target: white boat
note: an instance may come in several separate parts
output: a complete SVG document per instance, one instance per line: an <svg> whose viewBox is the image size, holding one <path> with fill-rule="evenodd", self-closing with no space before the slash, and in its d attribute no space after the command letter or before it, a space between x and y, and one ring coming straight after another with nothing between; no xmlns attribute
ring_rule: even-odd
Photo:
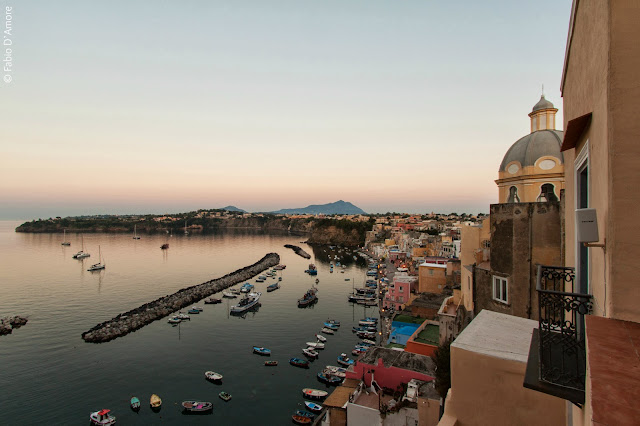
<svg viewBox="0 0 640 426"><path fill-rule="evenodd" d="M103 263L102 262L100 247L99 245L99 262L90 266L88 270L89 271L96 271L100 270L105 269L106 265Z"/></svg>
<svg viewBox="0 0 640 426"><path fill-rule="evenodd" d="M367 343L372 345L376 345L376 342L371 340L366 339L362 339L362 342Z"/></svg>
<svg viewBox="0 0 640 426"><path fill-rule="evenodd" d="M168 321L168 323L173 324L178 324L183 320L176 316L172 316Z"/></svg>
<svg viewBox="0 0 640 426"><path fill-rule="evenodd" d="M310 348L314 349L315 350L319 350L324 349L325 346L324 343L320 342L306 342L306 345Z"/></svg>
<svg viewBox="0 0 640 426"><path fill-rule="evenodd" d="M246 297L242 298L240 302L236 305L232 306L230 310L231 313L242 313L247 311L253 308L257 305L262 294L260 291L255 293L249 293Z"/></svg>
<svg viewBox="0 0 640 426"><path fill-rule="evenodd" d="M175 318L177 318L181 320L190 320L190 316L187 314L181 312L176 315L175 314Z"/></svg>
<svg viewBox="0 0 640 426"><path fill-rule="evenodd" d="M304 388L302 391L304 397L311 399L321 399L327 396L328 392L316 389L308 388Z"/></svg>
<svg viewBox="0 0 640 426"><path fill-rule="evenodd" d="M319 334L317 334L315 335L318 341L321 342L326 342L327 340L327 338Z"/></svg>
<svg viewBox="0 0 640 426"><path fill-rule="evenodd" d="M313 358L317 358L319 354L315 350L307 348L303 348L302 351L306 356Z"/></svg>
<svg viewBox="0 0 640 426"><path fill-rule="evenodd" d="M185 220L185 224L184 233L186 235L188 235L187 226L187 220Z"/></svg>
<svg viewBox="0 0 640 426"><path fill-rule="evenodd" d="M231 298L229 299L237 298L237 295L231 292L223 292L223 297L226 298Z"/></svg>
<svg viewBox="0 0 640 426"><path fill-rule="evenodd" d="M104 409L96 412L90 413L90 423L98 425L111 425L115 424L116 420L115 416L111 415L109 409Z"/></svg>
<svg viewBox="0 0 640 426"><path fill-rule="evenodd" d="M74 255L72 257L76 259L80 259L88 257L90 257L90 254L85 252L84 253L84 249L83 236L82 239L82 249Z"/></svg>
<svg viewBox="0 0 640 426"><path fill-rule="evenodd" d="M334 330L332 330L326 327L325 327L323 328L322 328L321 332L323 333L332 335L335 334Z"/></svg>
<svg viewBox="0 0 640 426"><path fill-rule="evenodd" d="M137 240L141 238L138 236L137 235L137 228L136 230L137 225L134 224L134 234L133 239L136 239Z"/></svg>
<svg viewBox="0 0 640 426"><path fill-rule="evenodd" d="M331 366L326 366L323 372L325 375L329 375L338 377L342 378L346 378L346 369L342 368L343 367Z"/></svg>
<svg viewBox="0 0 640 426"><path fill-rule="evenodd" d="M205 376L208 380L217 381L221 380L223 377L224 376L220 374L212 371L207 371L203 374L205 374Z"/></svg>

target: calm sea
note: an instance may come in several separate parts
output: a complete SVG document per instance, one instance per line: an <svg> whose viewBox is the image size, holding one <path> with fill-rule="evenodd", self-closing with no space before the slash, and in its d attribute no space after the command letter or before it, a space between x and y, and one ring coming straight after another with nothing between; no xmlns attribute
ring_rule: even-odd
<svg viewBox="0 0 640 426"><path fill-rule="evenodd" d="M0 425L41 424L88 424L88 413L104 408L110 408L120 424L196 424L213 423L226 425L289 424L294 410L304 408L300 390L305 387L326 388L315 376L325 364L337 365L336 358L341 352L350 352L358 339L350 330L363 316L377 316L377 309L348 304L347 297L353 285L362 286L365 279L366 264L354 262L351 254L333 252L349 263L344 273L329 273L329 248L314 249L300 242L304 237L285 234L276 235L255 231L230 231L209 235L143 236L139 241L125 234L84 234L84 247L92 256L81 261L71 258L82 246L82 235L66 234L71 246L61 246L62 234L22 234L13 232L19 222L0 222L0 316L15 315L29 316L29 324L0 339ZM162 319L124 337L102 344L84 343L80 334L106 319L187 286L201 283L255 262L269 252L278 252L286 265L279 290L267 294L265 287L275 279L256 285L256 290L263 292L260 309L243 317L230 316L227 309L239 299L216 305L204 305L204 312L175 328ZM320 329L327 317L342 321L341 330L328 338L326 348L308 371L288 365L290 357L304 358L301 351ZM319 266L319 302L311 308L299 309L296 302L316 280L303 272L311 261ZM191 399L213 401L214 409L212 415L190 416L182 414L180 402ZM253 345L269 347L279 367L264 367L265 358L251 353ZM287 243L298 245L313 255L311 260L303 259L282 246ZM154 392L164 400L161 412L155 413L148 408L149 398ZM207 382L202 374L209 369L225 375L221 385ZM100 272L88 272L86 268L97 261L99 246L107 269ZM137 396L144 405L138 414L129 409L130 396ZM221 389L232 394L234 399L226 403L217 397ZM168 241L171 247L164 252L159 246Z"/></svg>

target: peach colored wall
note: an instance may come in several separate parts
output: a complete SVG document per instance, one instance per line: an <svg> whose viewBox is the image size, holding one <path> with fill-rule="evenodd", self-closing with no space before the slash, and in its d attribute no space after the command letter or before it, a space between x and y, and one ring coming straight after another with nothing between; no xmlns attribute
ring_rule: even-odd
<svg viewBox="0 0 640 426"><path fill-rule="evenodd" d="M417 405L419 420L419 426L434 426L438 424L439 416L440 405L440 401L422 397L418 397L417 401Z"/></svg>
<svg viewBox="0 0 640 426"><path fill-rule="evenodd" d="M640 295L635 284L640 273L640 264L638 264L640 231L637 224L640 219L640 194L632 188L638 180L638 165L640 161L640 145L637 140L640 133L640 122L637 118L637 112L640 108L640 88L636 71L640 68L640 57L637 53L637 44L640 37L640 9L636 0L621 0L614 2L581 1L577 9L563 87L565 123L587 113L592 113L591 125L576 147L565 152L566 176L566 264L574 267L576 254L574 210L575 189L574 160L588 143L590 175L590 207L596 208L601 242L606 238L607 249L606 254L599 248L590 248L590 287L595 299L594 314L640 322Z"/></svg>
<svg viewBox="0 0 640 426"><path fill-rule="evenodd" d="M455 424L459 426L482 425L502 425L537 426L541 424L548 425L565 425L565 400L525 388L523 385L526 363L507 360L469 351L451 346L451 377L452 387L445 406L445 415L440 424Z"/></svg>
<svg viewBox="0 0 640 426"><path fill-rule="evenodd" d="M446 283L446 268L419 266L419 285L418 292L442 293L444 287ZM430 271L433 271L431 276Z"/></svg>

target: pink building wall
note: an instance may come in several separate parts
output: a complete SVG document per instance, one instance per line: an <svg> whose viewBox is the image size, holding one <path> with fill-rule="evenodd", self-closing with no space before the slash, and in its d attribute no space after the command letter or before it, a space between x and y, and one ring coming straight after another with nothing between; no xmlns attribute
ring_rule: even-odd
<svg viewBox="0 0 640 426"><path fill-rule="evenodd" d="M376 382L382 387L392 389L397 389L403 383L407 383L412 379L427 381L436 380L434 377L421 373L392 366L390 367L385 367L382 359L378 357L377 365L366 364L358 361L353 367L355 372L347 372L345 377L360 380L364 380L366 386L370 386L372 374L369 372L373 370L373 375Z"/></svg>
<svg viewBox="0 0 640 426"><path fill-rule="evenodd" d="M386 293L383 305L386 309L392 307L396 310L400 310L402 305L403 305L409 302L412 285L412 283L415 288L415 283L404 282L394 281L393 286L389 286L387 293ZM400 297L402 297L402 301L399 301Z"/></svg>

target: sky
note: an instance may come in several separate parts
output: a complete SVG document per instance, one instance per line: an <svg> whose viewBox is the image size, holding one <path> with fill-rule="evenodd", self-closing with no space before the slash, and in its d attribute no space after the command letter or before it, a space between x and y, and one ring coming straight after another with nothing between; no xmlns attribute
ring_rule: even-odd
<svg viewBox="0 0 640 426"><path fill-rule="evenodd" d="M234 205L249 211L266 211L346 200L369 212L486 212L497 199L498 166L510 145L531 131L528 114L542 93L559 108L557 127L562 127L562 99L559 92L571 5L571 0L508 1L347 0L303 1L299 0L159 1L32 1L0 0L0 15L5 31L9 20L11 46L1 46L12 66L0 83L0 219L30 219L91 214L172 213Z"/></svg>

